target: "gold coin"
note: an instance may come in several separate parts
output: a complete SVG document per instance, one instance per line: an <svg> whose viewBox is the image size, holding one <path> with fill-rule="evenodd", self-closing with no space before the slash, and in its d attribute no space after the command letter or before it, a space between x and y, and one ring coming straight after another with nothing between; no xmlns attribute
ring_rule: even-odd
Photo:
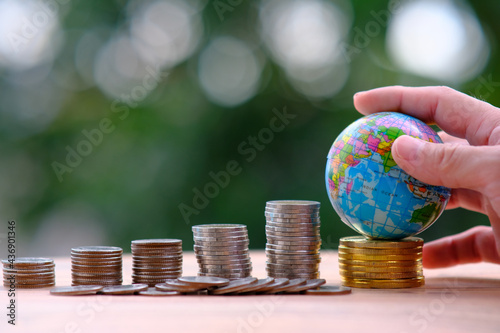
<svg viewBox="0 0 500 333"><path fill-rule="evenodd" d="M385 267L389 266L406 267L413 267L417 265L422 265L422 258L411 260L393 260L379 261L375 261L368 259L363 260L353 259L345 259L339 257L338 261L342 264L350 265L363 266L374 266Z"/></svg>
<svg viewBox="0 0 500 333"><path fill-rule="evenodd" d="M396 266L366 266L354 265L339 263L339 269L360 272L383 273L393 272L395 273L412 272L418 270L422 271L422 265L420 264L413 266L404 266L400 267Z"/></svg>
<svg viewBox="0 0 500 333"><path fill-rule="evenodd" d="M421 246L414 248L403 248L385 249L361 248L355 248L349 247L342 245L338 246L338 250L347 253L359 254L380 255L394 255L413 254L417 254L423 251Z"/></svg>
<svg viewBox="0 0 500 333"><path fill-rule="evenodd" d="M343 277L355 278L368 279L372 279L376 280L381 279L403 279L420 277L424 276L422 271L404 272L362 272L347 270L339 270L340 275Z"/></svg>
<svg viewBox="0 0 500 333"><path fill-rule="evenodd" d="M346 253L342 251L339 251L339 258L351 260L364 260L369 261L367 260L380 261L388 261L411 260L417 260L422 258L422 251L415 254L392 255L378 255L358 254Z"/></svg>
<svg viewBox="0 0 500 333"><path fill-rule="evenodd" d="M342 284L345 286L359 288L385 289L391 289L406 288L419 287L424 285L425 281L424 277L411 278L405 279L382 279L378 280L366 279L353 278L341 277Z"/></svg>
<svg viewBox="0 0 500 333"><path fill-rule="evenodd" d="M366 238L362 236L353 236L349 237L344 237L340 239L340 245L342 245L353 248L384 248L388 249L395 248L413 248L419 246L423 246L423 239L416 237L411 237L405 238L401 240L371 240Z"/></svg>

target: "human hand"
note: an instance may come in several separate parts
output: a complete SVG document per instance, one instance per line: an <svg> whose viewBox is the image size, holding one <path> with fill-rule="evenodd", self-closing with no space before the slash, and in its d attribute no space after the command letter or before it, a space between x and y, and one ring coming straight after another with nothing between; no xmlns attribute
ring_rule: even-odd
<svg viewBox="0 0 500 333"><path fill-rule="evenodd" d="M414 87L391 86L360 92L354 95L354 104L357 110L365 115L382 111L395 111L407 114L428 123L436 123L444 132L438 133L445 144L436 144L406 136L402 136L396 139L392 147L392 155L397 164L413 177L430 184L452 188L452 194L446 209L461 207L486 214L489 218L492 227L478 226L459 234L443 238L424 245L423 258L424 267L429 268L445 267L482 261L500 263L500 109L447 87ZM422 167L423 163L434 167Z"/></svg>

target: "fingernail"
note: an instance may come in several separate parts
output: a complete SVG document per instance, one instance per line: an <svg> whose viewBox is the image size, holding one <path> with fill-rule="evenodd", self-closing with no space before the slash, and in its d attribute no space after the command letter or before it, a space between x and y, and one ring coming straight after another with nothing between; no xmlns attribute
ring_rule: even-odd
<svg viewBox="0 0 500 333"><path fill-rule="evenodd" d="M407 135L405 135L396 139L395 143L392 147L392 153L395 160L398 165L406 171L410 172L416 168L421 162L420 155L421 157L421 151L425 144L422 140L411 137Z"/></svg>

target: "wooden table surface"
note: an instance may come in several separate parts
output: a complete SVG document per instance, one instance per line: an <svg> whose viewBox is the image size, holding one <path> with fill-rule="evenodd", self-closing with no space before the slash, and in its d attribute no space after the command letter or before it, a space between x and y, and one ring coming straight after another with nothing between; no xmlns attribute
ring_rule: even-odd
<svg viewBox="0 0 500 333"><path fill-rule="evenodd" d="M79 296L65 297L51 296L48 289L28 290L17 290L16 308L17 314L16 327L7 324L6 308L8 304L7 289L3 288L0 298L0 332L93 332L246 332L405 332L500 332L500 265L480 263L445 269L425 270L426 286L412 289L383 290L353 289L352 294L339 296L275 295L265 296L185 296L163 297L129 296ZM327 284L338 285L340 280L338 272L337 255L336 251L322 251L321 277L327 279ZM71 285L70 258L55 258L57 286ZM253 276L265 278L265 254L261 251L252 251ZM193 253L184 253L184 275L196 275L197 264ZM131 255L124 255L124 284L131 283Z"/></svg>

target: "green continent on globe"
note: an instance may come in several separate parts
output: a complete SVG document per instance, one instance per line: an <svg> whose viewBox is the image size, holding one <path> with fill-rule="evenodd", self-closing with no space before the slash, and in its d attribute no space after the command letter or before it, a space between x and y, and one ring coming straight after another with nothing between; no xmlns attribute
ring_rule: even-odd
<svg viewBox="0 0 500 333"><path fill-rule="evenodd" d="M445 207L450 195L449 188L434 186L423 183L408 175L395 163L391 153L392 144L398 136L407 135L431 142L441 143L440 138L434 130L419 120L406 115L392 112L384 112L363 117L346 128L337 138L330 149L325 176L328 193L334 208L345 223L366 236L373 238L393 239L402 238L419 233L432 224L439 216ZM432 167L425 164L423 167Z"/></svg>

